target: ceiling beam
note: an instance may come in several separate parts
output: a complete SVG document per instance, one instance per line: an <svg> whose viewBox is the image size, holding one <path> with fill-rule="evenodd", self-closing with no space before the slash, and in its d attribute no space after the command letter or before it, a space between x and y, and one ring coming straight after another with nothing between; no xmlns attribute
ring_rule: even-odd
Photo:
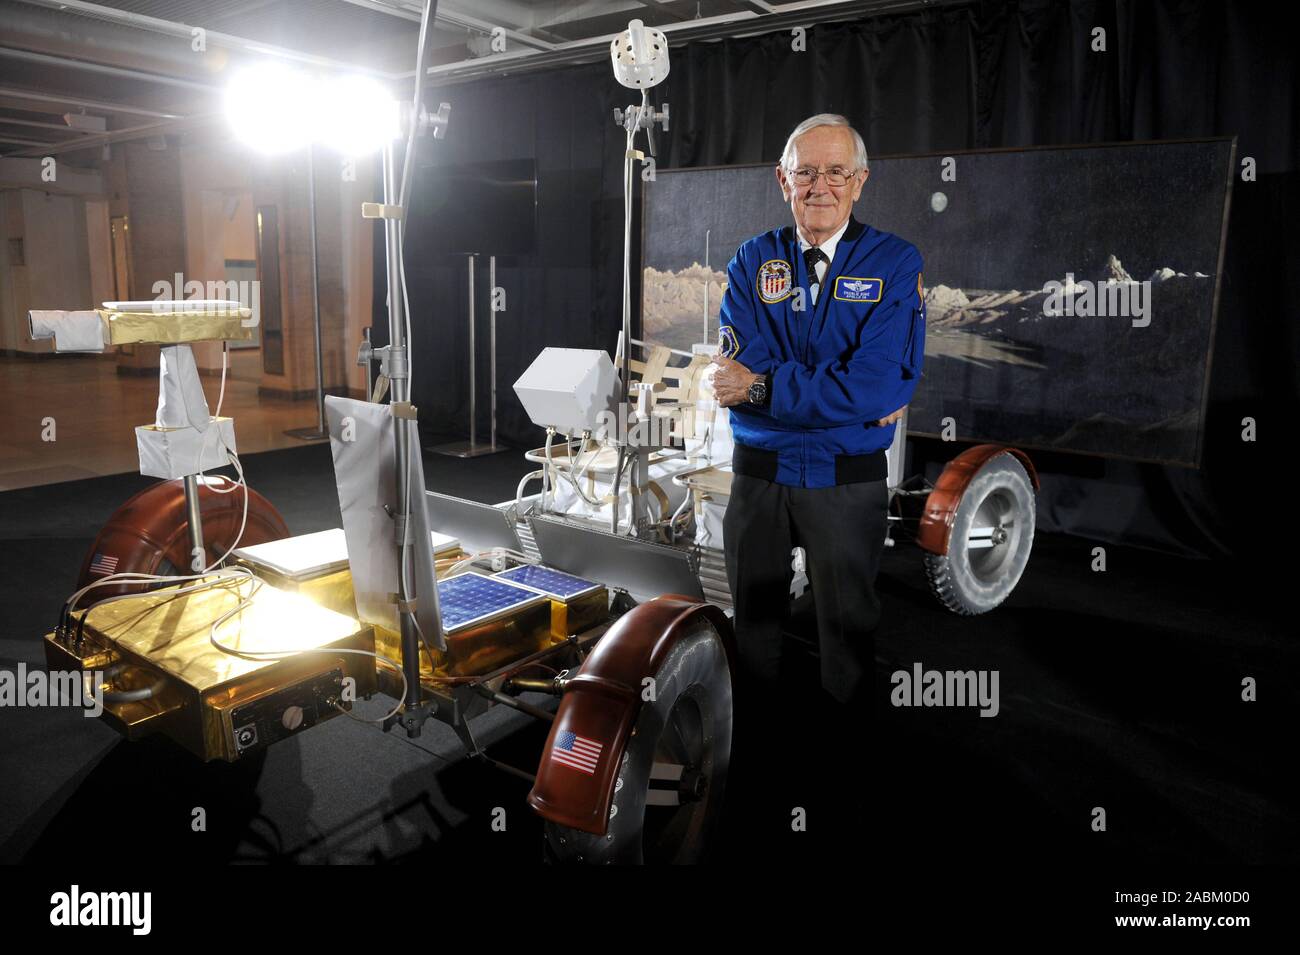
<svg viewBox="0 0 1300 955"><path fill-rule="evenodd" d="M186 118L181 114L153 110L122 104L88 99L80 97L49 92L5 87L0 87L0 99L11 98L29 100L40 102L66 104L86 109L129 114L162 119L179 120Z"/></svg>
<svg viewBox="0 0 1300 955"><path fill-rule="evenodd" d="M73 128L64 124L49 123L4 116L0 116L0 125L16 125L34 128L46 129L80 135L90 135L93 131Z"/></svg>
<svg viewBox="0 0 1300 955"><path fill-rule="evenodd" d="M781 5L777 13L763 14L747 10L665 25L659 28L673 46L688 42L745 36L860 17L938 6L967 5L974 0L802 0ZM559 44L551 51L513 51L429 67L426 75L437 83L460 82L499 72L517 73L608 58L608 47L618 34L608 34ZM402 75L403 80L414 74L409 72Z"/></svg>
<svg viewBox="0 0 1300 955"><path fill-rule="evenodd" d="M666 3L661 0L636 0L639 4L645 7L679 22L692 19L690 15L670 9Z"/></svg>
<svg viewBox="0 0 1300 955"><path fill-rule="evenodd" d="M557 44L525 34L507 25L493 23L467 14L439 2L433 22L445 27L452 27L491 36L494 29L500 29L505 37L530 48L549 51L556 48ZM387 3L376 0L342 0L342 2L418 22L421 18L422 5L414 0L393 0Z"/></svg>
<svg viewBox="0 0 1300 955"><path fill-rule="evenodd" d="M500 24L494 24L445 7L441 3L435 19L440 23L472 30L489 36L496 30L500 30L505 37L537 50L549 51L557 48L557 44L524 34Z"/></svg>
<svg viewBox="0 0 1300 955"><path fill-rule="evenodd" d="M208 29L198 24L189 24L152 17L81 0L13 0L15 2L122 25L137 29L182 39L188 43L193 39L195 28L203 29L208 46L217 46L259 56L269 56L329 69L363 73L387 79L394 78L391 74L354 64Z"/></svg>
<svg viewBox="0 0 1300 955"><path fill-rule="evenodd" d="M43 147L47 145L54 145L54 143L47 143L44 141L21 138L4 135L0 135L0 142L38 147Z"/></svg>
<svg viewBox="0 0 1300 955"><path fill-rule="evenodd" d="M216 93L221 91L219 87L168 76L85 61L68 57L39 53L5 47L0 47L0 57L53 66L60 68L67 68L178 87L206 93Z"/></svg>
<svg viewBox="0 0 1300 955"><path fill-rule="evenodd" d="M421 13L417 10L412 10L405 6L382 2L382 0L340 0L344 2L362 8L419 23L421 19Z"/></svg>
<svg viewBox="0 0 1300 955"><path fill-rule="evenodd" d="M198 129L221 122L225 117L219 113L208 113L180 119L147 124L99 134L93 134L82 139L44 146L39 149L28 149L7 153L6 157L43 156L83 150L122 141L146 138Z"/></svg>
<svg viewBox="0 0 1300 955"><path fill-rule="evenodd" d="M281 0L250 0L242 5L218 11L210 16L210 22L215 22L245 15L275 4Z"/></svg>

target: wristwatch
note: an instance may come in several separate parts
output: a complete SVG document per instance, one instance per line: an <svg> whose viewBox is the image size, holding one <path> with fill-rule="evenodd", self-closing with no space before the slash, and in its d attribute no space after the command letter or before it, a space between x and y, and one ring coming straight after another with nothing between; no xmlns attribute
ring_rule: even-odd
<svg viewBox="0 0 1300 955"><path fill-rule="evenodd" d="M747 402L759 408L766 407L770 393L770 375L765 374L758 377L749 387L747 394Z"/></svg>

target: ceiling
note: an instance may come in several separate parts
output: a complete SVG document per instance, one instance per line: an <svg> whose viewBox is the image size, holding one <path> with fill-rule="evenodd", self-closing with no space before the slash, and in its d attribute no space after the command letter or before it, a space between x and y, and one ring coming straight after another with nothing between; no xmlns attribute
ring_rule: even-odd
<svg viewBox="0 0 1300 955"><path fill-rule="evenodd" d="M57 153L75 165L97 163L106 143L171 133L213 123L226 77L238 66L270 58L322 72L367 72L388 83L402 96L410 95L419 31L421 0L0 0L0 156L37 157ZM429 37L428 82L442 86L500 72L518 72L607 58L609 40L635 18L664 31L672 43L721 38L931 4L925 0L473 0L440 0Z"/></svg>

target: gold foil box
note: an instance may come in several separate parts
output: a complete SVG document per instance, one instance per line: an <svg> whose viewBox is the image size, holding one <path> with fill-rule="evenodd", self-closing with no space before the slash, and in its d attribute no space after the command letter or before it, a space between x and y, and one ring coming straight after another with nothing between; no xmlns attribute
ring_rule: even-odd
<svg viewBox="0 0 1300 955"><path fill-rule="evenodd" d="M101 308L95 311L107 325L109 345L118 345L142 343L161 344L175 344L203 341L246 341L252 339L255 324L252 320L252 310L247 307L233 307L225 310L189 311L121 311Z"/></svg>

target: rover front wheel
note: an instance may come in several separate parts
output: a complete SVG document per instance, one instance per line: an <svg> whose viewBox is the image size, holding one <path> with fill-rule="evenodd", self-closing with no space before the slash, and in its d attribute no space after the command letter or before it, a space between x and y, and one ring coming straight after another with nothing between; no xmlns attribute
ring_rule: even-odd
<svg viewBox="0 0 1300 955"><path fill-rule="evenodd" d="M624 751L615 786L607 832L598 836L548 821L546 825L546 856L551 862L592 864L695 863L704 857L721 808L731 748L732 688L727 656L721 638L712 625L702 620L676 642L654 674L655 699L643 703Z"/></svg>

